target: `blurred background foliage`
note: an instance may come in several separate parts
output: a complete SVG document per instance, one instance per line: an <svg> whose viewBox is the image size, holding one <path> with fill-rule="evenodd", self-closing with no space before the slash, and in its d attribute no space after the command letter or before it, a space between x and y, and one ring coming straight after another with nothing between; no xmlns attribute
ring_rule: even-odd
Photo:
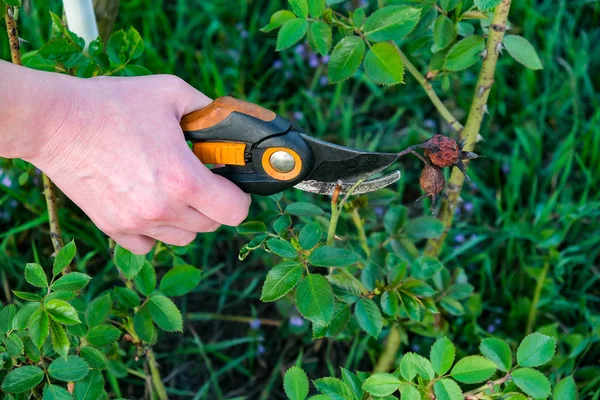
<svg viewBox="0 0 600 400"><path fill-rule="evenodd" d="M600 397L600 281L600 73L600 2L583 0L514 0L510 13L511 32L525 36L537 49L545 68L541 71L528 70L507 57L501 57L488 104L490 115L484 119L477 151L483 156L468 171L477 188L463 191L462 202L440 258L449 269L463 268L476 291L465 315L452 319L447 333L464 352L473 352L482 338L496 336L515 344L532 328L558 338L559 355L549 368L555 380L575 372L582 399ZM303 43L279 54L274 52L275 34L260 33L273 11L286 7L284 0L122 0L114 28L136 27L144 38L146 51L139 63L155 73L176 74L212 98L227 94L258 103L282 114L314 136L353 147L381 151L397 151L426 139L434 133L455 134L439 117L417 82L407 75L405 84L390 88L377 87L360 72L344 84L328 85L326 78L327 59L311 53ZM259 302L260 286L276 257L256 252L241 263L236 255L247 240L228 228L200 236L192 246L172 250L174 255L204 269L202 281L195 291L177 301L186 318L184 334L163 335L155 349L169 393L174 398L282 398L281 373L301 356L310 378L338 373L337 366L370 371L379 353L387 330L377 342L362 332L336 340L312 340L309 326L285 300L267 304ZM10 291L22 288L24 263L46 258L52 253L39 174L30 166L20 161L0 160L0 300L5 303L13 299ZM60 197L60 216L66 241L76 237L79 249L78 267L94 276L87 297L106 288L115 277L106 239L68 199ZM418 195L419 160L405 157L399 167L404 174L391 196L377 202L377 195L367 198L371 205L360 212L370 227L380 226L387 207L396 204L408 205L412 217L428 213L429 203L412 204ZM24 51L38 48L50 37L50 10L61 15L60 0L25 0L19 20ZM457 118L465 118L472 97L478 67L452 76L447 86L432 82L437 92ZM113 367L111 385L131 397L143 392L143 381L126 373L128 365ZM427 355L434 338L404 332L401 351L414 351ZM427 72L430 50L407 42L402 47L423 73ZM284 201L310 201L327 209L329 199L291 190L284 193ZM269 200L255 196L251 216L274 206ZM341 7L376 9L376 1L346 1ZM351 239L354 232L347 214L337 229ZM0 35L0 58L10 60L6 35ZM538 310L534 326L527 326L531 309ZM383 4L402 2L379 0Z"/></svg>

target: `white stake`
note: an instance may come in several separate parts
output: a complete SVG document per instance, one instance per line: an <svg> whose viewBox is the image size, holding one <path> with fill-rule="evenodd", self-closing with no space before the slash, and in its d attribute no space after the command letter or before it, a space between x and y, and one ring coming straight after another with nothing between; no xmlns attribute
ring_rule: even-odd
<svg viewBox="0 0 600 400"><path fill-rule="evenodd" d="M95 40L99 36L97 24L93 6L92 0L63 0L64 9L66 16L69 30L73 32L84 39L86 44L86 49L91 41Z"/></svg>

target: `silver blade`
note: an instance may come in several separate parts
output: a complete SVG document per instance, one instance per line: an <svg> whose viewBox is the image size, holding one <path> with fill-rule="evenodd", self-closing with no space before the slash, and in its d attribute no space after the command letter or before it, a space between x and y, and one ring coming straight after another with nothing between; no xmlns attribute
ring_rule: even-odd
<svg viewBox="0 0 600 400"><path fill-rule="evenodd" d="M380 178L379 178L363 182L353 192L353 194L362 194L375 191L388 186L394 183L400 179L401 175L400 171L396 171ZM296 188L304 191L326 195L333 195L335 189L338 184L335 182L325 182L314 180L305 180L294 186ZM353 186L355 182L341 182L341 190L340 194L344 194Z"/></svg>

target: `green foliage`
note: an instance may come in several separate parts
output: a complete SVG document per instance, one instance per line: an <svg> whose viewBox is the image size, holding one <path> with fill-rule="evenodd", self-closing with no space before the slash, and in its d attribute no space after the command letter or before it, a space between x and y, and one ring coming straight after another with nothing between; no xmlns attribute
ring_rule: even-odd
<svg viewBox="0 0 600 400"><path fill-rule="evenodd" d="M400 83L404 83L404 66L397 50L394 45L388 42L377 43L370 48L364 59L364 67L366 72L372 81L378 84L387 85L391 85Z"/></svg>
<svg viewBox="0 0 600 400"><path fill-rule="evenodd" d="M304 400L307 396L309 392L309 384L308 379L305 372L299 367L295 366L287 370L284 377L284 389L286 394L290 400Z"/></svg>
<svg viewBox="0 0 600 400"><path fill-rule="evenodd" d="M533 46L524 37L516 35L507 35L504 39L503 44L510 55L517 61L530 69L537 70L544 68Z"/></svg>

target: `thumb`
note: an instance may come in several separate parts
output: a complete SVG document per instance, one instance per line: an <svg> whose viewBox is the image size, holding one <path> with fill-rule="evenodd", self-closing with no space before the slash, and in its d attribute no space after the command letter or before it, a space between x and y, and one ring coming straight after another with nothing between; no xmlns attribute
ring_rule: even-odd
<svg viewBox="0 0 600 400"><path fill-rule="evenodd" d="M207 96L190 85L186 82L178 78L179 83L175 89L175 95L177 99L177 109L180 119L185 115L197 110L204 108L210 104L213 101Z"/></svg>

